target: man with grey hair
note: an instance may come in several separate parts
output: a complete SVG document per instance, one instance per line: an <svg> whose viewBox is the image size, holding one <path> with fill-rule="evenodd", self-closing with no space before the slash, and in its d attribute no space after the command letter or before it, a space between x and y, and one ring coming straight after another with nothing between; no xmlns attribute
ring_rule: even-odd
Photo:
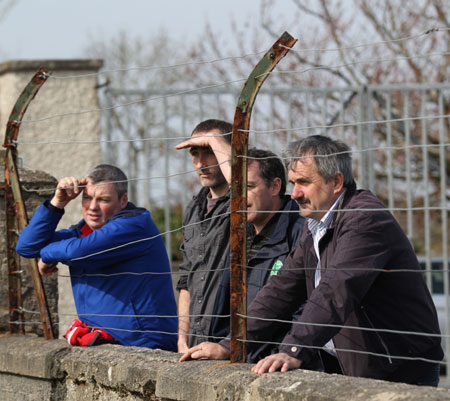
<svg viewBox="0 0 450 401"><path fill-rule="evenodd" d="M96 167L80 180L74 177L66 177L60 180L53 198L40 206L18 239L17 252L22 256L39 258L38 267L41 275L50 275L58 270L56 266L60 262L69 266L72 285L77 312L81 320L76 319L65 336L72 345L91 345L98 343L99 335L104 339L124 345L176 350L177 328L176 307L171 278L169 262L163 241L148 211L142 208L138 208L128 201L126 175L116 166L103 164ZM64 230L55 230L64 212L65 206L82 193L82 220L76 225Z"/></svg>
<svg viewBox="0 0 450 401"><path fill-rule="evenodd" d="M291 144L287 153L289 178L293 185L292 197L299 205L302 215L307 218L307 226L295 251L289 256L277 275L270 278L266 286L260 291L248 310L248 337L250 350L257 343L266 341L266 333L270 333L282 320L289 321L297 308L306 301L302 315L283 339L279 352L262 359L251 370L259 374L280 370L284 372L307 364L316 348L320 350L325 372L403 382L412 384L437 386L439 379L439 362L443 357L436 311L411 244L394 217L373 194L365 190L357 190L353 177L350 150L344 143L317 134ZM229 356L229 341L223 340L218 344L204 343L192 348L182 357L181 361L200 358L225 359Z"/></svg>

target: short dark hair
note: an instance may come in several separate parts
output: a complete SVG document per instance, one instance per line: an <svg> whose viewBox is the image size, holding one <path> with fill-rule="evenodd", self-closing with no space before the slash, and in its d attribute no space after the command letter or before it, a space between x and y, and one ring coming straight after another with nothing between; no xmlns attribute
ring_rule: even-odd
<svg viewBox="0 0 450 401"><path fill-rule="evenodd" d="M232 124L228 122L222 120L214 119L209 119L199 123L193 130L192 134L202 132L207 132L213 130L218 130L222 134L228 134L223 136L226 141L231 145L231 140Z"/></svg>
<svg viewBox="0 0 450 401"><path fill-rule="evenodd" d="M126 193L128 192L128 179L124 172L119 168L115 166L107 164L100 164L93 168L85 177L92 180L92 182L97 183L103 181L112 181L118 195L119 199Z"/></svg>
<svg viewBox="0 0 450 401"><path fill-rule="evenodd" d="M281 186L279 194L280 198L283 197L286 191L286 171L284 166L281 160L277 155L270 151L254 148L250 148L246 155L252 159L248 159L248 163L255 161L259 162L259 174L265 181L267 186L270 186L275 178L281 178Z"/></svg>
<svg viewBox="0 0 450 401"><path fill-rule="evenodd" d="M315 164L318 172L326 182L333 178L338 172L342 173L344 181L344 187L349 187L355 184L352 170L351 152L349 147L341 141L332 139L326 136L320 135L313 135L294 142L290 143L284 155L287 158L286 163L286 167L288 170L293 168L298 159L304 156L320 156L314 158Z"/></svg>

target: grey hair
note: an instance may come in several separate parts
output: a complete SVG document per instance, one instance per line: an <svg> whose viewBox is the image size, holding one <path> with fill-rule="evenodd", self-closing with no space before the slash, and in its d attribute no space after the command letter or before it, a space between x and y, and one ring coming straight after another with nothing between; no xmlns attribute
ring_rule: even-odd
<svg viewBox="0 0 450 401"><path fill-rule="evenodd" d="M327 182L335 176L339 172L343 174L344 187L349 187L354 185L354 179L352 171L352 166L351 151L349 147L341 141L335 140L325 136L319 135L313 135L291 143L289 145L283 156L286 158L286 166L287 170L293 169L295 164L301 157L308 156L316 156L314 159L317 170L321 177Z"/></svg>
<svg viewBox="0 0 450 401"><path fill-rule="evenodd" d="M118 195L119 199L126 193L128 192L128 179L124 172L119 168L115 166L107 164L100 164L93 168L85 177L92 180L92 182L97 183L103 181L112 181Z"/></svg>

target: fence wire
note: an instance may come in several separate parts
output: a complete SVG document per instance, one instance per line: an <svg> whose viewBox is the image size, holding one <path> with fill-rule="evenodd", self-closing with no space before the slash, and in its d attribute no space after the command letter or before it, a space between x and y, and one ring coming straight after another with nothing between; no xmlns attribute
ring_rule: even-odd
<svg viewBox="0 0 450 401"><path fill-rule="evenodd" d="M407 213L406 224L408 237L413 239L413 212L423 212L425 223L435 213L441 213L443 266L439 270L431 267L430 237L426 237L427 249L426 267L420 270L397 267L367 269L371 271L388 274L399 273L420 273L426 275L427 283L431 290L431 274L443 273L446 302L446 322L443 334L341 325L319 324L328 327L366 331L384 332L393 334L438 337L444 339L448 348L450 336L448 328L448 236L447 217L450 207L446 157L450 142L448 138L448 123L450 116L444 106L450 91L450 84L441 85L389 86L320 89L302 88L295 90L283 88L260 92L270 97L262 100L260 108L254 111L270 129L252 129L247 132L253 136L255 145L264 136L264 147L274 149L294 139L293 135L323 131L328 135L331 129L339 137L348 137L347 130L358 140L352 140L352 153L355 157L361 183L377 194L376 178L387 182L388 192L388 206L384 209L343 209L339 212L390 212L404 220L403 214ZM136 91L131 95L143 98L113 104L113 99L127 95L126 91L108 91L107 106L93 109L66 112L17 122L23 124L39 123L92 113L104 113L107 119L119 109L129 109L133 106L163 101L166 119L162 125L165 135L155 137L150 135L136 138L120 138L118 127L105 134L106 138L98 141L55 140L49 141L17 141L16 145L24 146L51 145L77 145L98 143L108 146L134 145L138 143L157 142L164 144L189 138L185 133L188 118L184 111L176 123L184 136L169 136L170 131L176 131L168 122L168 98L182 99L182 109L186 110L187 106L183 102L187 96L199 96L200 112L194 117L200 121L203 117L203 95L214 95L218 106L221 93L211 91L218 89L229 95L235 93L225 88L235 83L242 83L245 78L221 82L216 82L194 88L152 95L151 91ZM187 62L162 66L148 66L105 70L98 73L67 76L50 75L50 78L63 81L95 75L174 68L218 63L227 60L237 60L261 54L260 52L205 61ZM271 75L304 74L325 69L339 69L356 65L439 57L448 57L449 52L435 52L404 57L365 59L333 66L321 66L298 70L272 72ZM338 51L381 45L391 42L414 40L422 36L435 35L450 29L435 27L418 34L386 41L351 45L334 49L300 49L299 52ZM171 234L192 226L230 214L226 213L191 224L164 230L158 235L137 240L71 260L76 261L112 251L116 249L163 236L167 239ZM149 177L136 176L127 182L134 183L156 179L168 180L190 174L197 171L184 169L171 174L166 163L167 170L163 174ZM418 357L395 356L350 349L336 349L340 352L362 353L386 358L423 361L437 363L441 362ZM413 173L422 169L424 191L423 206L416 205L418 196L413 196L411 187L419 180ZM186 275L184 271L160 273L150 271L141 273L127 272L108 274L82 274L75 277L131 275L171 274L175 276ZM406 197L405 206L395 206L394 188L396 180L402 180ZM420 115L411 116L408 97L413 90L421 93L420 107L415 107L415 112ZM172 318L176 316L156 315L75 314L73 316L143 317ZM362 99L360 105L347 109L353 102L347 104L343 97L344 92L356 93ZM179 334L153 330L129 330L111 327L98 327L105 330L114 330L144 333ZM437 106L429 112L429 101L424 93L437 90ZM312 323L275 319L268 319L274 323L300 325L320 325ZM399 104L403 116L393 109L393 90L401 94ZM304 124L295 124L296 120L293 115L293 105L296 100L301 106L296 106ZM270 118L280 113L276 102L281 99L289 111L280 117ZM178 315L184 317L229 318L231 315ZM27 192L53 192L56 188L36 189L24 187ZM381 92L383 101L377 99L378 109L367 103L368 99L375 99ZM195 271L220 273L228 269L218 268ZM438 134L428 137L427 124L433 124L433 129ZM283 344L314 349L323 348L304 344ZM34 315L40 312L22 308L19 312ZM14 324L39 325L41 322L8 322ZM169 196L171 188L166 186L164 194L170 207ZM304 266L298 271L316 270L316 266ZM438 188L440 192L438 199L429 194ZM417 132L420 127L422 144L417 142ZM384 177L380 172L386 164L389 168ZM299 94L305 96L302 102L293 98ZM243 318L266 320L252 316L239 315ZM274 128L277 119L283 122L278 128ZM264 344L280 345L281 343L263 341ZM376 136L380 137L378 146L373 144ZM164 155L166 162L171 153L167 150ZM331 96L334 92L341 93L339 98ZM322 123L313 123L319 115ZM60 312L54 316L72 316ZM413 123L421 124L419 128L411 127ZM328 102L329 97L334 101L333 107ZM257 271L258 267L244 266ZM271 111L264 114L262 107ZM58 277L71 277L60 273ZM279 211L275 213L299 213ZM224 337L213 337L215 341ZM285 161L291 158L279 157ZM255 211L263 214L268 211ZM204 335L187 334L200 337ZM329 105L333 113L328 112Z"/></svg>

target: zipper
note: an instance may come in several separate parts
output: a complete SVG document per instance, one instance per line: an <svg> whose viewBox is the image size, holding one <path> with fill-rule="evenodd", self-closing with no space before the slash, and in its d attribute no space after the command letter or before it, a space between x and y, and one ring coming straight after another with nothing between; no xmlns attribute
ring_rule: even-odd
<svg viewBox="0 0 450 401"><path fill-rule="evenodd" d="M386 344L376 330L375 333L382 345L386 352L386 354L388 357L389 363L392 364L392 360L390 354L390 353ZM364 306L361 306L361 309L364 315L369 323L371 327L371 328L376 329L372 322L368 316L365 310Z"/></svg>

